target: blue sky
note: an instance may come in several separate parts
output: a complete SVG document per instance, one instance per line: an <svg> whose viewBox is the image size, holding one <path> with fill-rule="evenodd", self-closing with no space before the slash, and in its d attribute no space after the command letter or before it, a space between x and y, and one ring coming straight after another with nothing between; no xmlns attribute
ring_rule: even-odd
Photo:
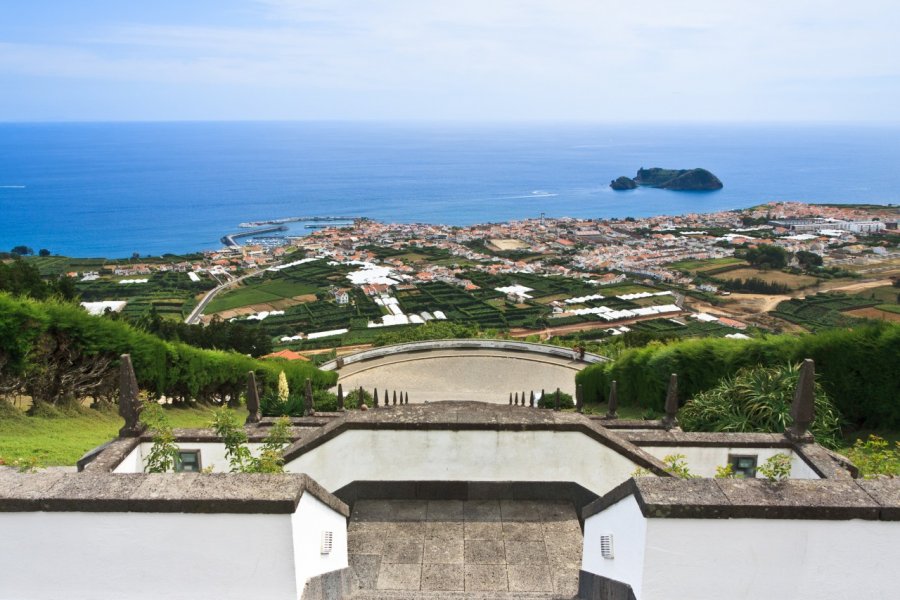
<svg viewBox="0 0 900 600"><path fill-rule="evenodd" d="M900 121L900 3L892 0L347 0L154 0L148 3L119 0L0 0L0 121L59 120L229 120L233 119L687 121Z"/></svg>

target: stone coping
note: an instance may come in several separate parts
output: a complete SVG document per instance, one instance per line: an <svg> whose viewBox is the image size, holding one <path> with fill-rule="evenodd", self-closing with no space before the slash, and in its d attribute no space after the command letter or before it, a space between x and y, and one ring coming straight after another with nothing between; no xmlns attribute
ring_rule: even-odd
<svg viewBox="0 0 900 600"><path fill-rule="evenodd" d="M578 432L586 435L598 442L627 457L638 465L661 477L669 477L662 462L657 458L584 416L577 413L508 405L460 401L442 401L428 404L399 405L361 411L357 410L345 412L343 418L335 420L290 445L284 452L285 461L289 462L349 430L408 430L427 431L431 430L536 431Z"/></svg>
<svg viewBox="0 0 900 600"><path fill-rule="evenodd" d="M535 343L506 340L472 339L451 339L449 340L434 340L404 343L364 350L341 358L343 364L347 365L383 357L412 352L435 350L468 349L479 349L502 350L540 354L573 359L573 350L569 348ZM610 361L605 357L590 353L585 353L585 357L581 362L587 364L592 364ZM326 371L337 370L337 359L322 364L319 368Z"/></svg>
<svg viewBox="0 0 900 600"><path fill-rule="evenodd" d="M293 514L303 493L309 493L343 516L349 517L348 506L305 474L209 474L187 473L157 474L70 473L48 472L31 474L3 471L0 475L0 512L123 512L180 513Z"/></svg>
<svg viewBox="0 0 900 600"><path fill-rule="evenodd" d="M585 520L629 496L634 496L643 515L648 518L739 518L764 519L841 520L855 519L893 521L900 520L900 479L862 480L788 480L776 483L761 479L691 479L640 477L625 482L584 508L582 516Z"/></svg>
<svg viewBox="0 0 900 600"><path fill-rule="evenodd" d="M858 476L858 470L848 459L814 443L796 444L783 434L763 433L695 432L684 432L679 430L665 431L624 431L617 431L618 435L640 447L651 446L676 448L681 447L752 448L779 448L790 449L796 454L822 479L851 479Z"/></svg>

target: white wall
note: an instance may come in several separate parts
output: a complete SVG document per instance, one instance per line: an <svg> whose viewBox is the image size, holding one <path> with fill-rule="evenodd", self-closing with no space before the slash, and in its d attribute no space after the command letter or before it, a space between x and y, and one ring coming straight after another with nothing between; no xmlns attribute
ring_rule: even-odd
<svg viewBox="0 0 900 600"><path fill-rule="evenodd" d="M791 479L816 479L820 478L804 460L790 449L765 447L755 448L700 447L640 446L643 450L660 459L673 454L682 454L691 473L704 477L714 477L716 468L728 464L728 454L739 455L757 455L757 466L761 465L770 457L780 453L791 455ZM764 477L757 471L757 478Z"/></svg>
<svg viewBox="0 0 900 600"><path fill-rule="evenodd" d="M32 512L28 513L0 513L0 566L0 600L161 600L196 600L204 597L222 600L285 600L298 598L292 542L291 514L276 515Z"/></svg>
<svg viewBox="0 0 900 600"><path fill-rule="evenodd" d="M794 600L818 600L856 598L871 600L892 600L898 597L897 566L900 562L900 522L850 520L839 521L740 519L648 519L647 538L642 593L637 600L669 600L680 597L698 600L790 598Z"/></svg>
<svg viewBox="0 0 900 600"><path fill-rule="evenodd" d="M636 597L640 598L643 575L647 524L633 495L630 495L601 512L587 519L584 525L584 533L582 563L582 570L631 585ZM614 559L606 559L601 556L600 535L613 534Z"/></svg>
<svg viewBox="0 0 900 600"><path fill-rule="evenodd" d="M871 600L891 600L897 597L896 569L900 561L900 522L849 520L842 521L763 519L720 519L644 518L632 495L585 521L583 570L630 584L638 600L719 600L723 599L764 600L787 598L794 600L818 600L856 598ZM613 533L615 559L601 558L599 535Z"/></svg>
<svg viewBox="0 0 900 600"><path fill-rule="evenodd" d="M291 525L294 533L293 550L298 590L302 593L307 580L316 575L348 567L347 522L344 516L335 512L311 494L303 494L296 512L291 516ZM331 554L325 555L321 554L321 545L322 531L333 531L333 545Z"/></svg>
<svg viewBox="0 0 900 600"><path fill-rule="evenodd" d="M0 513L0 600L161 600L194 600L212 598L219 600L297 600L308 578L347 566L346 519L310 494L303 494L295 514L231 514L20 512ZM334 547L331 555L319 554L322 529L334 531Z"/></svg>
<svg viewBox="0 0 900 600"><path fill-rule="evenodd" d="M202 443L185 442L176 444L182 450L201 450L201 467L206 468L212 465L214 473L230 473L230 466L228 461L225 457L225 448L223 443ZM142 473L144 466L144 460L149 454L153 443L141 443L112 471L116 473ZM262 444L250 443L246 445L256 457Z"/></svg>
<svg viewBox="0 0 900 600"><path fill-rule="evenodd" d="M632 461L580 432L529 431L368 430L349 430L287 463L284 470L291 472L306 473L328 489L334 491L355 480L534 481L574 481L600 496L628 478L637 467Z"/></svg>

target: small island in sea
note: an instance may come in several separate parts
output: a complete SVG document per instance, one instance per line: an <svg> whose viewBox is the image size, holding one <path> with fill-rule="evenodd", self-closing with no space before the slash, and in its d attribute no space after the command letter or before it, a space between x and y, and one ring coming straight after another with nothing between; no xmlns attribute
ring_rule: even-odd
<svg viewBox="0 0 900 600"><path fill-rule="evenodd" d="M677 191L710 191L722 189L724 184L710 171L700 168L676 170L672 169L652 168L648 169L640 168L633 179L623 176L611 181L610 186L613 190L619 191L634 189L639 186L644 186Z"/></svg>

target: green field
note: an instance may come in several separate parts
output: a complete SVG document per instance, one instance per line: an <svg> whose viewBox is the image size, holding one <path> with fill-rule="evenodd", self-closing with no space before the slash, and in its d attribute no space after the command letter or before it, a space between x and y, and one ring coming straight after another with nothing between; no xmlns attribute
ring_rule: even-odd
<svg viewBox="0 0 900 600"><path fill-rule="evenodd" d="M843 311L871 307L875 305L878 301L836 293L828 293L811 296L801 299L796 298L779 303L775 310L770 313L775 316L814 331L835 327L851 327L862 322L860 319L844 314Z"/></svg>
<svg viewBox="0 0 900 600"><path fill-rule="evenodd" d="M114 411L99 411L88 409L52 417L37 416L31 418L10 405L0 402L0 459L8 464L17 459L36 458L40 466L73 465L87 451L116 437L124 422ZM194 428L207 426L212 418L211 408L190 408L186 409L168 409L167 414L174 427ZM246 410L239 409L241 423L246 416Z"/></svg>
<svg viewBox="0 0 900 600"><path fill-rule="evenodd" d="M733 257L721 257L723 258L709 259L686 260L675 262L668 265L672 269L694 273L705 272L711 270L717 270L723 267L746 265L746 261Z"/></svg>
<svg viewBox="0 0 900 600"><path fill-rule="evenodd" d="M892 313L896 314L900 314L900 305L896 304L882 304L875 307L876 308L883 311Z"/></svg>

